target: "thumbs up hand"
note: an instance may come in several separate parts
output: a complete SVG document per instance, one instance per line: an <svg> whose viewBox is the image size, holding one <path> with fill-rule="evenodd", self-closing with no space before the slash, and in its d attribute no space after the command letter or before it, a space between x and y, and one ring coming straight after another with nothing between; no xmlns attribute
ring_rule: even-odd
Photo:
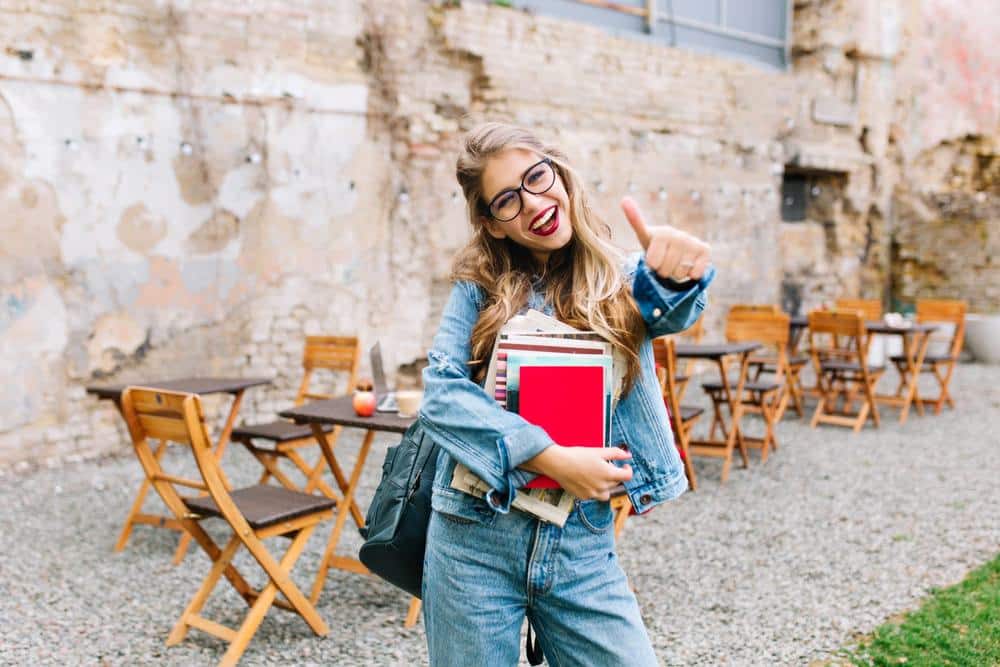
<svg viewBox="0 0 1000 667"><path fill-rule="evenodd" d="M659 277L677 282L684 282L688 280L699 280L704 274L709 264L711 248L708 244L685 232L667 225L648 227L634 200L626 196L621 203L623 211L645 252L645 262Z"/></svg>

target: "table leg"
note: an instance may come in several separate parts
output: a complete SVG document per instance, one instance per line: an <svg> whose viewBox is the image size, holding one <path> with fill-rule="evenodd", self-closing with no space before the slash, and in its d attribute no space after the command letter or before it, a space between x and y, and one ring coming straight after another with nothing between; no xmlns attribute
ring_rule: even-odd
<svg viewBox="0 0 1000 667"><path fill-rule="evenodd" d="M314 434L324 453L317 465L324 465L330 468L342 493L346 493L349 484L339 463L333 455L333 448L334 444L326 435L320 426L312 425ZM305 493L310 493L321 485L321 476L311 474L309 483L304 489ZM352 506L351 510L355 523L360 529L364 524L364 518L357 506ZM336 499L332 489L326 487L328 497ZM325 450L329 450L330 456L326 457ZM373 435L374 431L368 433Z"/></svg>
<svg viewBox="0 0 1000 667"><path fill-rule="evenodd" d="M368 569L356 559L343 556L337 556L335 552L349 513L354 514L354 519L359 528L364 526L364 520L354 501L354 494L376 431L368 430L363 440L349 480L342 487L344 495L338 504L335 523L322 558L310 597L313 604L317 602L323 587L329 567L334 567L368 575ZM340 483L342 474L329 442L319 426L314 424L313 429L328 464Z"/></svg>
<svg viewBox="0 0 1000 667"><path fill-rule="evenodd" d="M745 442L740 427L740 421L742 417L742 397L749 368L750 352L741 353L740 370L735 395L729 383L726 358L713 358L720 372L722 401L713 400L714 417L711 431L707 440L689 440L689 451L699 455L705 455L724 458L720 481L724 483L727 479L732 460L732 451L738 446L744 467L748 467L749 463ZM723 403L728 406L732 422L727 430L719 406ZM714 433L717 422L723 433L723 441L715 440Z"/></svg>
<svg viewBox="0 0 1000 667"><path fill-rule="evenodd" d="M230 440L231 433L234 427L236 418L240 408L245 390L245 388L236 392L228 415L215 447L215 453L217 460L221 461L223 455ZM183 561L188 547L192 538L190 534L185 531L182 534L173 558L173 564L177 565Z"/></svg>
<svg viewBox="0 0 1000 667"><path fill-rule="evenodd" d="M328 467L325 457L321 454L314 465L310 467L303 457L294 452L289 452L289 456L306 475L307 479L303 492L310 493L317 488L328 497L335 497L333 490L323 481L322 476L324 470ZM328 441L332 448L338 440L343 428L338 424L333 430ZM342 480L343 476L341 472L341 478L338 482L343 490L344 484Z"/></svg>
<svg viewBox="0 0 1000 667"><path fill-rule="evenodd" d="M909 386L903 399L899 422L903 424L906 420L910 406L918 395L918 385L921 369L929 342L929 332L915 332L909 346L905 343L906 338L904 335L904 347L908 348L906 353L909 377ZM921 413L923 406L921 402L918 409Z"/></svg>

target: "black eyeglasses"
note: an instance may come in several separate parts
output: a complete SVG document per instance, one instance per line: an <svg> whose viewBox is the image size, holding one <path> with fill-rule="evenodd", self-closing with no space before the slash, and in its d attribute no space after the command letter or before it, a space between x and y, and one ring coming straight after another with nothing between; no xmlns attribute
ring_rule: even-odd
<svg viewBox="0 0 1000 667"><path fill-rule="evenodd" d="M527 169L524 173L519 187L503 190L492 199L488 206L488 212L497 222L507 222L516 218L521 212L523 205L521 190L538 195L545 193L555 184L555 172L550 158L544 158Z"/></svg>

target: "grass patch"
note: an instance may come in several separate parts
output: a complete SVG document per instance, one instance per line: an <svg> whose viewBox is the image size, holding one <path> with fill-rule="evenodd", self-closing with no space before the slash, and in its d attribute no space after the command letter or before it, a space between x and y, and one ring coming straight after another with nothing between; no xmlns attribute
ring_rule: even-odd
<svg viewBox="0 0 1000 667"><path fill-rule="evenodd" d="M878 667L903 664L913 666L1000 666L1000 555L992 561L973 571L960 584L933 592L918 610L892 619L879 628L856 648L842 653L852 664Z"/></svg>

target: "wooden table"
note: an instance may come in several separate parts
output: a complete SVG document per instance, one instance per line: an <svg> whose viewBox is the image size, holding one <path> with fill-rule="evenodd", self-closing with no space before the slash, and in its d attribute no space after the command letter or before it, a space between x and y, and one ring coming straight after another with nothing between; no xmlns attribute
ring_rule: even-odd
<svg viewBox="0 0 1000 667"><path fill-rule="evenodd" d="M940 327L936 324L908 322L902 326L889 324L883 321L866 322L866 329L869 334L894 335L901 337L903 342L903 356L906 362L898 392L894 395L876 394L876 401L901 408L899 416L899 424L905 423L911 405L916 402L918 413L924 415L923 404L918 395L918 382L931 334Z"/></svg>
<svg viewBox="0 0 1000 667"><path fill-rule="evenodd" d="M899 423L905 423L911 405L916 403L918 412L923 415L923 403L919 399L917 385L931 334L940 327L936 324L908 322L903 325L891 325L882 320L866 321L865 326L868 334L892 335L900 336L903 340L903 355L906 361L906 369L903 375L900 390L894 395L879 394L875 396L878 402L900 407ZM808 318L804 316L795 316L790 319L791 339L795 339L795 347L808 325Z"/></svg>
<svg viewBox="0 0 1000 667"><path fill-rule="evenodd" d="M279 416L310 425L342 494L337 500L337 509L334 526L327 544L311 594L311 600L315 605L322 590L329 568L333 567L363 574L369 574L368 569L356 558L335 554L349 513L360 530L364 525L364 518L355 499L355 493L376 432L404 433L414 421L414 417L401 418L395 413L376 413L370 417L360 417L354 412L351 396L325 400L312 402L280 412ZM333 447L323 429L323 425L339 425L344 427L365 429L366 432L349 478L345 477L343 470L333 452Z"/></svg>
<svg viewBox="0 0 1000 667"><path fill-rule="evenodd" d="M226 393L233 395L233 400L224 426L215 445L216 456L221 457L229 440L246 388L270 384L272 380L267 378L238 378L204 377L110 385L94 385L86 387L86 392L104 400L111 400L122 415L121 400L122 392L129 386L138 386L203 395ZM115 551L122 551L127 543L134 524L146 524L183 532L174 559L175 564L182 560L191 538L176 520L170 517L142 513L142 507L150 487L150 481L144 478L115 546ZM167 441L161 441L154 454L159 461L167 446Z"/></svg>
<svg viewBox="0 0 1000 667"><path fill-rule="evenodd" d="M689 441L689 450L694 454L723 458L724 462L721 477L722 482L726 481L731 463L733 448L738 445L745 468L749 461L739 423L743 412L741 399L747 375L751 353L761 348L761 344L753 342L737 342L733 343L701 344L676 344L676 358L703 359L714 362L719 370L723 396L730 412L730 424L728 429L717 404L713 401L714 420L707 439ZM735 388L731 385L728 370L732 357L738 357L739 369ZM716 425L721 426L723 439L714 438Z"/></svg>

